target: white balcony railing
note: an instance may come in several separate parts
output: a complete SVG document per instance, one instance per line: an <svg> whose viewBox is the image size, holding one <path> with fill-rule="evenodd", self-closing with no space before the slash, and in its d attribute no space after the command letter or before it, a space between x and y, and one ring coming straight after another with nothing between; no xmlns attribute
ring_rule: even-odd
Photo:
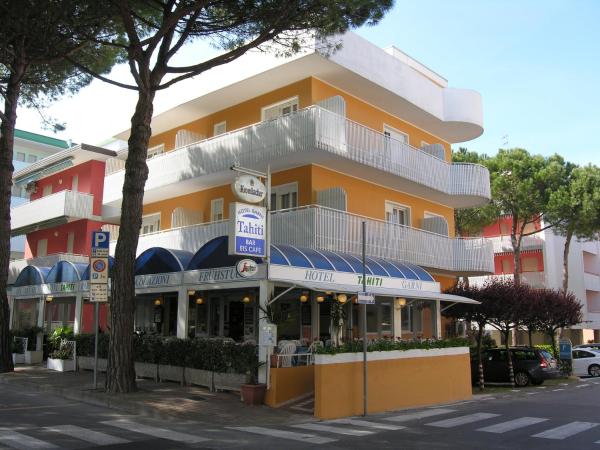
<svg viewBox="0 0 600 450"><path fill-rule="evenodd" d="M495 237L487 238L492 242L494 249L494 253L498 253L513 252L512 242L510 236L497 236ZM521 243L521 250L526 250L543 249L545 241L540 236L532 235L530 236L524 236Z"/></svg>
<svg viewBox="0 0 600 450"><path fill-rule="evenodd" d="M452 164L325 109L314 105L296 113L250 126L180 148L148 160L149 174L145 191L158 191L164 186L204 176L214 184L216 174L230 175L229 167L235 162L243 166L253 168L265 168L268 163L277 171L290 166L315 162L336 169L345 161L344 171L350 174L367 176L366 170L371 171L369 176L379 179L383 172L389 183L406 192L424 196L451 206L464 207L482 204L490 198L489 171L482 166L474 164ZM104 200L107 204L121 200L124 170L116 170L123 166L123 161L107 162L107 171L116 171L106 177Z"/></svg>
<svg viewBox="0 0 600 450"><path fill-rule="evenodd" d="M361 255L361 221L367 220L367 255L411 263L438 270L466 274L493 273L493 251L491 243L483 238L451 238L422 230L377 220L319 206L309 206L272 212L272 242ZM229 234L229 220L193 225L140 236L137 251L137 256L150 247L160 247L195 252L211 239ZM110 244L111 254L114 254L116 242Z"/></svg>
<svg viewBox="0 0 600 450"><path fill-rule="evenodd" d="M219 221L193 225L142 235L139 238L136 256L148 249L154 247L160 247L170 249L185 250L194 253L202 247L205 243L214 238L229 234L229 220ZM110 253L113 256L116 245L116 237L111 234Z"/></svg>
<svg viewBox="0 0 600 450"><path fill-rule="evenodd" d="M10 261L9 268L8 285L14 283L20 271L28 265L31 265L39 267L51 267L59 261L69 261L75 263L89 263L89 256L76 254L62 253L56 253L45 256L23 259L18 259Z"/></svg>
<svg viewBox="0 0 600 450"><path fill-rule="evenodd" d="M526 284L534 288L543 288L547 287L546 283L545 272L521 272L521 282ZM471 285L477 286L481 286L487 281L492 279L509 280L514 280L514 274L499 274L497 275L493 275L474 277L469 277L469 281Z"/></svg>
<svg viewBox="0 0 600 450"><path fill-rule="evenodd" d="M494 267L492 244L483 238L453 238L406 226L394 224L315 205L288 210L272 212L272 230L273 242L360 255L362 250L361 235L362 222L367 221L367 255L393 260L409 262L423 267L466 274L493 273Z"/></svg>
<svg viewBox="0 0 600 450"><path fill-rule="evenodd" d="M43 228L45 224L53 225L53 221L60 220L92 218L93 212L93 195L84 193L65 190L41 198L16 207L11 210L11 227L13 235L22 234L38 229Z"/></svg>
<svg viewBox="0 0 600 450"><path fill-rule="evenodd" d="M600 290L600 275L591 273L584 272L584 279L585 289L589 291L594 291L599 292Z"/></svg>

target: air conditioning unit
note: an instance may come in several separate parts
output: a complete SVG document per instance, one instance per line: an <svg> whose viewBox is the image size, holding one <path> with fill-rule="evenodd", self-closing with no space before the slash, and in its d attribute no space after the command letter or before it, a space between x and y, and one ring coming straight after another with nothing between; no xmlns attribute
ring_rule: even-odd
<svg viewBox="0 0 600 450"><path fill-rule="evenodd" d="M25 188L27 193L31 194L33 193L37 193L38 188L38 184L36 181L32 181L27 183Z"/></svg>

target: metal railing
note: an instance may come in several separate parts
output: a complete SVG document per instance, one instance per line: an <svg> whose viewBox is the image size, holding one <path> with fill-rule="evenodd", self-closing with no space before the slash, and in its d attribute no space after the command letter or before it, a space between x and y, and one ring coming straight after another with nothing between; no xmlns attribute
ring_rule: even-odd
<svg viewBox="0 0 600 450"><path fill-rule="evenodd" d="M522 282L534 288L542 288L547 287L545 273L543 272L521 272L521 282ZM514 280L514 274L495 274L497 275L492 275L473 277L469 277L469 281L471 285L478 286L482 286L486 283L484 282L495 279L502 280Z"/></svg>
<svg viewBox="0 0 600 450"><path fill-rule="evenodd" d="M510 236L496 236L495 237L491 237L487 238L493 243L494 253L513 252L512 244ZM527 250L542 249L544 245L545 240L540 237L535 235L529 236L524 236L521 243L521 250Z"/></svg>
<svg viewBox="0 0 600 450"><path fill-rule="evenodd" d="M292 114L268 121L262 122L189 145L166 153L148 161L150 173L146 186L148 190L169 184L228 170L233 161L250 168L275 160L279 161L301 153L326 153L386 172L450 196L469 196L490 199L489 171L484 167L476 164L452 164L337 114L317 106L312 106ZM120 198L123 174L122 170L112 173L115 179L107 184L109 190L106 196L109 202ZM106 163L113 170L120 166L123 162Z"/></svg>
<svg viewBox="0 0 600 450"><path fill-rule="evenodd" d="M273 243L289 244L304 247L361 255L361 222L367 221L367 252L368 256L413 263L425 267L461 273L493 273L494 267L492 243L484 238L451 238L423 230L365 217L316 205L272 212L272 228Z"/></svg>

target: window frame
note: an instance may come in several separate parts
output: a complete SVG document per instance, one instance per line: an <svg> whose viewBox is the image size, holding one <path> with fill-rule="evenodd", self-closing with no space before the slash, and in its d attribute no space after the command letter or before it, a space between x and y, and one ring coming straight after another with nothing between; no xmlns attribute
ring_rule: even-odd
<svg viewBox="0 0 600 450"><path fill-rule="evenodd" d="M394 224L407 226L412 227L412 211L410 206L392 201L388 200L385 200L384 213L385 214L384 218L385 222ZM407 213L408 219L406 223L399 224L388 220L387 216L388 212L388 207L400 209L404 209Z"/></svg>
<svg viewBox="0 0 600 450"><path fill-rule="evenodd" d="M299 187L297 181L274 186L271 187L271 204L270 206L272 211L284 209L291 209L299 207ZM283 195L287 195L290 194L290 203L291 205L287 208L281 208L281 200ZM293 193L295 193L296 204L294 206L291 201ZM275 197L275 204L273 204L273 194Z"/></svg>
<svg viewBox="0 0 600 450"><path fill-rule="evenodd" d="M410 137L408 133L401 131L390 125L384 122L383 127L383 133L386 138L394 139L395 140L407 145L410 145ZM391 133L395 133L399 135L401 135L405 137L405 141L403 142L391 135Z"/></svg>
<svg viewBox="0 0 600 450"><path fill-rule="evenodd" d="M213 126L213 137L219 136L223 134L227 133L227 121L220 121L222 122L215 123ZM220 126L223 126L224 128L222 132L217 132L217 128Z"/></svg>
<svg viewBox="0 0 600 450"><path fill-rule="evenodd" d="M277 116L270 119L265 119L266 111L275 108L279 108L283 107L287 103L291 103L292 107L295 103L296 107L295 111L291 110L289 114L296 112L300 109L299 95L294 96L275 103L265 106L261 108L261 121L272 120L281 117L288 114L279 113L279 110Z"/></svg>
<svg viewBox="0 0 600 450"><path fill-rule="evenodd" d="M222 197L218 197L220 198L211 199L210 208L210 222L222 221L225 218L224 213L224 198ZM215 207L220 201L221 207L221 213L220 211L221 218L215 218Z"/></svg>
<svg viewBox="0 0 600 450"><path fill-rule="evenodd" d="M161 223L162 219L161 214L159 211L158 213L154 213L143 215L142 216L142 221L140 229L140 235L145 235L155 233L161 231ZM145 233L143 232L144 224L144 220L152 217L158 217L157 226L158 229Z"/></svg>

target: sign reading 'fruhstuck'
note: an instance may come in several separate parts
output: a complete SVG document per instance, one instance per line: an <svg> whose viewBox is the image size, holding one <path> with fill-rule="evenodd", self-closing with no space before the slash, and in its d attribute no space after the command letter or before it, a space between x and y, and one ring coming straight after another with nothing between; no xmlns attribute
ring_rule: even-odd
<svg viewBox="0 0 600 450"><path fill-rule="evenodd" d="M235 202L230 204L230 217L234 219L231 222L229 236L229 247L228 251L230 255L243 255L259 257L264 257L266 252L265 245L266 211L264 207Z"/></svg>

